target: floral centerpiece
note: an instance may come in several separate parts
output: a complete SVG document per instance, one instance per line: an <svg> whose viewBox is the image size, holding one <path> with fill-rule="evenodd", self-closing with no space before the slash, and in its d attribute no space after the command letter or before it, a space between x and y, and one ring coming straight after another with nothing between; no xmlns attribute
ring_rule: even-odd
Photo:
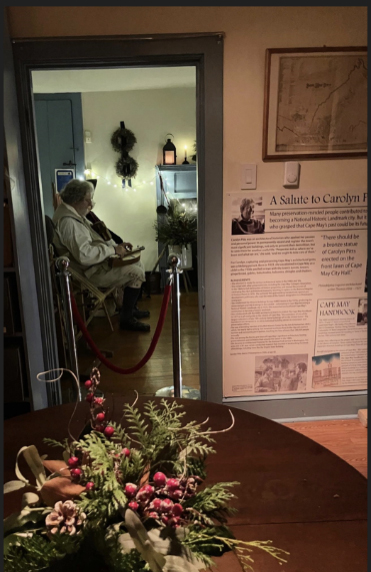
<svg viewBox="0 0 371 572"><path fill-rule="evenodd" d="M227 525L227 519L235 510L229 505L234 496L231 490L236 482L222 482L207 486L205 463L207 456L215 452L213 447L215 431L204 427L208 421L183 423L184 407L175 401L163 399L159 404L147 400L141 413L135 404L125 404L120 424L111 421L105 398L95 396L100 379L99 371L94 368L88 381L86 399L90 406L90 421L77 440L71 435L62 442L45 439L47 445L63 448L63 460L47 460L33 445L20 449L16 462L16 480L5 483L4 493L28 486L28 492L24 493L20 512L10 515L4 522L4 568L6 572L56 571L123 572L196 572L213 564L212 557L234 550L243 570L252 569L252 549L261 549L282 563L287 552L274 547L270 541L242 542L234 537ZM20 455L24 456L36 479L33 486L21 473L18 463Z"/></svg>

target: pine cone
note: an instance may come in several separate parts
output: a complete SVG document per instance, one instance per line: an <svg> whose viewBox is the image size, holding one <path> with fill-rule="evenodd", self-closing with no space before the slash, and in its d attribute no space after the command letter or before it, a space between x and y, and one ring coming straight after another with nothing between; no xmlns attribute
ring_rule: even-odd
<svg viewBox="0 0 371 572"><path fill-rule="evenodd" d="M45 523L48 528L48 534L62 533L66 533L69 535L75 535L81 525L86 518L85 513L80 513L78 508L74 501L68 500L64 502L59 501L55 504L54 509L46 518Z"/></svg>

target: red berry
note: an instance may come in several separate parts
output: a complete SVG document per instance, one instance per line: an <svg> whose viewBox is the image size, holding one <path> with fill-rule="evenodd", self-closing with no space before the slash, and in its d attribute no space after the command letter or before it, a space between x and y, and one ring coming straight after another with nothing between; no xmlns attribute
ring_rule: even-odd
<svg viewBox="0 0 371 572"><path fill-rule="evenodd" d="M105 414L103 412L96 414L96 420L100 422L104 421L105 417Z"/></svg>
<svg viewBox="0 0 371 572"><path fill-rule="evenodd" d="M138 503L134 501L131 501L128 505L133 511L137 511L137 510L139 507Z"/></svg>
<svg viewBox="0 0 371 572"><path fill-rule="evenodd" d="M158 498L155 498L152 502L150 506L150 508L152 508L156 510L156 511L160 510L162 501Z"/></svg>
<svg viewBox="0 0 371 572"><path fill-rule="evenodd" d="M170 499L166 498L162 501L161 505L161 509L163 512L167 512L171 511L173 504L173 503Z"/></svg>
<svg viewBox="0 0 371 572"><path fill-rule="evenodd" d="M169 520L169 518L167 516L163 515L161 519L164 524L167 525L167 524Z"/></svg>
<svg viewBox="0 0 371 572"><path fill-rule="evenodd" d="M127 483L125 486L125 493L129 496L134 496L137 490L137 486L136 485L131 483Z"/></svg>
<svg viewBox="0 0 371 572"><path fill-rule="evenodd" d="M172 509L172 513L174 516L175 517L179 517L183 512L183 507L178 503L177 503L173 505Z"/></svg>
<svg viewBox="0 0 371 572"><path fill-rule="evenodd" d="M91 380L87 380L84 385L85 385L85 387L89 389L92 385L92 381Z"/></svg>
<svg viewBox="0 0 371 572"><path fill-rule="evenodd" d="M173 489L177 489L179 486L179 480L175 478L171 478L167 480L166 484L167 488L171 490Z"/></svg>
<svg viewBox="0 0 371 572"><path fill-rule="evenodd" d="M79 459L75 456L68 458L68 463L69 467L73 468L77 467L79 463Z"/></svg>
<svg viewBox="0 0 371 572"><path fill-rule="evenodd" d="M89 491L93 490L95 485L94 484L93 482L88 482L85 487L87 491Z"/></svg>
<svg viewBox="0 0 371 572"><path fill-rule="evenodd" d="M95 430L99 432L103 432L105 429L104 425L99 424L95 426Z"/></svg>
<svg viewBox="0 0 371 572"><path fill-rule="evenodd" d="M172 498L175 500L180 500L183 496L183 492L179 489L177 489L171 493Z"/></svg>
<svg viewBox="0 0 371 572"><path fill-rule="evenodd" d="M86 396L86 398L85 398L87 402L93 402L94 400L94 394L91 392L89 392Z"/></svg>
<svg viewBox="0 0 371 572"><path fill-rule="evenodd" d="M113 426L107 426L104 430L104 435L108 438L112 437L112 436L115 432L115 430Z"/></svg>
<svg viewBox="0 0 371 572"><path fill-rule="evenodd" d="M150 485L144 485L144 486L140 488L137 494L137 498L140 499L146 500L150 499L153 494L155 488Z"/></svg>
<svg viewBox="0 0 371 572"><path fill-rule="evenodd" d="M165 485L167 480L166 475L161 472L157 472L153 477L153 481L156 487L160 487Z"/></svg>
<svg viewBox="0 0 371 572"><path fill-rule="evenodd" d="M148 516L152 518L157 519L158 517L158 516L157 512L150 512Z"/></svg>
<svg viewBox="0 0 371 572"><path fill-rule="evenodd" d="M122 455L125 455L125 457L129 457L130 455L130 450L127 448L123 448L121 452Z"/></svg>
<svg viewBox="0 0 371 572"><path fill-rule="evenodd" d="M71 469L71 477L74 478L78 479L80 478L82 474L82 470L78 468L73 468L75 469Z"/></svg>
<svg viewBox="0 0 371 572"><path fill-rule="evenodd" d="M104 401L104 398L95 398L95 399L94 403L98 405L102 405Z"/></svg>
<svg viewBox="0 0 371 572"><path fill-rule="evenodd" d="M171 526L177 527L178 526L180 521L179 517L172 517L174 518L170 518L168 524Z"/></svg>

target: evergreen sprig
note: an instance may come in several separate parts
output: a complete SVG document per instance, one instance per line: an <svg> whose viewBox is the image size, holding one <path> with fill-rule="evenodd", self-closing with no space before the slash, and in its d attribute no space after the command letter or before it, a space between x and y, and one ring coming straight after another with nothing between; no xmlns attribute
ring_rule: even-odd
<svg viewBox="0 0 371 572"><path fill-rule="evenodd" d="M28 523L11 531L8 536L4 572L61 572L79 572L83 569L92 572L99 572L103 569L113 572L147 572L151 569L145 555L148 545L147 532L160 527L162 537L158 541L164 554L180 554L166 551L177 544L181 552L194 558L207 567L213 565L212 557L222 555L225 551L234 550L244 571L250 570L253 562L251 554L254 549L262 550L282 563L287 552L274 547L270 541L243 542L236 540L226 524L227 517L237 510L230 504L236 496L230 491L238 482L215 483L199 490L198 486L206 476L205 463L208 455L214 453L214 432L202 422L191 421L184 424L185 411L181 404L163 399L159 405L151 401L144 403L143 412L133 405L125 404L121 423L108 423L115 431L109 436L94 428L77 440L56 441L52 439L44 439L49 446L62 448L77 459L68 459L74 463L78 461L80 484L86 484L86 490L75 499L76 514L85 513L86 518L79 524L77 533L71 536L61 532L51 535L45 525ZM125 548L120 539L124 536L131 538L130 528L132 521L126 520L127 508L133 516L139 505L135 502L136 508L130 507L130 500L136 499L142 503L140 495L147 487L157 502L181 503L180 524L172 528L168 521L173 518L175 513L161 521L162 515L153 514L149 501L140 508L136 519L138 527L135 548ZM155 489L151 483L157 485L154 476L157 471L166 482L175 481L182 496L173 501L170 488ZM139 493L133 497L130 487Z"/></svg>

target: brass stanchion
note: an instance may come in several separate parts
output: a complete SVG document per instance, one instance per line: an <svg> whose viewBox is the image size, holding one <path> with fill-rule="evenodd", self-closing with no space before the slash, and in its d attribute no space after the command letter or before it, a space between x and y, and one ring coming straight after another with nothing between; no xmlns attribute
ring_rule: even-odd
<svg viewBox="0 0 371 572"><path fill-rule="evenodd" d="M62 301L62 305L64 316L64 320L65 326L70 369L75 373L78 380L79 380L79 374L77 354L72 312L70 296L70 284L69 280L70 276L68 269L70 262L68 258L63 256L56 259L57 276L59 280ZM78 389L78 398L81 402L81 391L79 386Z"/></svg>

